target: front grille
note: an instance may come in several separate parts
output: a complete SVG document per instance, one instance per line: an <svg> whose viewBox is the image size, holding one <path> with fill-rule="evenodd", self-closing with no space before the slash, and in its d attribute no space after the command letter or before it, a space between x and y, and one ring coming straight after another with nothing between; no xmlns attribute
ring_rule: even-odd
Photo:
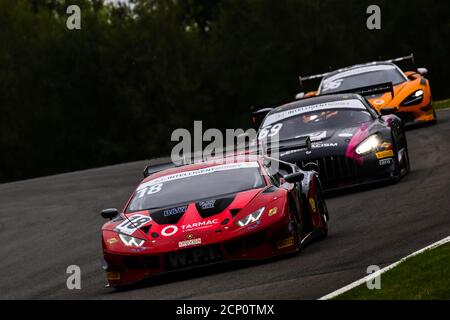
<svg viewBox="0 0 450 320"><path fill-rule="evenodd" d="M231 255L235 255L238 254L244 250L244 239L242 238L240 239L228 242L224 244L224 247L227 253Z"/></svg>
<svg viewBox="0 0 450 320"><path fill-rule="evenodd" d="M192 267L204 266L209 264L223 261L224 257L219 245L210 245L208 246L203 246L177 251L166 253L164 256L165 269L173 271L174 270L179 270Z"/></svg>
<svg viewBox="0 0 450 320"><path fill-rule="evenodd" d="M264 231L261 231L251 235L245 239L245 248L248 250L253 249L261 245L265 242L265 237L266 235Z"/></svg>
<svg viewBox="0 0 450 320"><path fill-rule="evenodd" d="M160 257L158 256L125 256L127 257L123 257L123 262L126 268L129 269L156 269L160 268Z"/></svg>
<svg viewBox="0 0 450 320"><path fill-rule="evenodd" d="M325 190L336 188L355 183L362 179L361 170L354 160L344 156L331 156L314 160L304 161L297 163L298 166L304 170L315 170L319 172L319 177L322 185Z"/></svg>
<svg viewBox="0 0 450 320"><path fill-rule="evenodd" d="M266 232L263 230L250 235L250 236L231 241L225 243L224 246L226 252L231 255L238 255L246 250L250 250L255 248L261 245L263 245L266 240Z"/></svg>

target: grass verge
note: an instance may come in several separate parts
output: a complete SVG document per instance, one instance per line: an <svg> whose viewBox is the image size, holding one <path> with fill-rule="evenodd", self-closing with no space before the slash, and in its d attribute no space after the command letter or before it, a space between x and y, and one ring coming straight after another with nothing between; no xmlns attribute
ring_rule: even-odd
<svg viewBox="0 0 450 320"><path fill-rule="evenodd" d="M436 109L443 109L450 108L450 99L446 99L448 100L435 101L433 104L433 107Z"/></svg>
<svg viewBox="0 0 450 320"><path fill-rule="evenodd" d="M419 255L406 260L395 268L381 275L381 290L369 290L365 284L359 286L335 298L338 300L450 300L450 244L446 244L437 248L426 251Z"/></svg>

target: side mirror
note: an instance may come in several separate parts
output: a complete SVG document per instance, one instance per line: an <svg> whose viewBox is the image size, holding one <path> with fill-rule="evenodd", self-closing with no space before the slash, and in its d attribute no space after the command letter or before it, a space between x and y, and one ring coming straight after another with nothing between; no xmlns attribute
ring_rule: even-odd
<svg viewBox="0 0 450 320"><path fill-rule="evenodd" d="M111 220L119 215L119 213L117 209L113 208L111 209L106 209L101 211L101 215L103 218Z"/></svg>
<svg viewBox="0 0 450 320"><path fill-rule="evenodd" d="M146 178L151 175L150 170L150 165L146 166L143 172L143 177Z"/></svg>
<svg viewBox="0 0 450 320"><path fill-rule="evenodd" d="M396 113L397 112L397 108L381 108L380 111L381 116L391 115Z"/></svg>
<svg viewBox="0 0 450 320"><path fill-rule="evenodd" d="M300 100L304 98L305 97L305 93L303 92L298 93L295 97L295 100Z"/></svg>
<svg viewBox="0 0 450 320"><path fill-rule="evenodd" d="M301 172L298 172L294 173L284 176L284 180L288 183L294 183L301 182L304 178L304 174Z"/></svg>
<svg viewBox="0 0 450 320"><path fill-rule="evenodd" d="M424 75L428 74L428 69L426 68L418 68L417 71L420 75L424 76Z"/></svg>

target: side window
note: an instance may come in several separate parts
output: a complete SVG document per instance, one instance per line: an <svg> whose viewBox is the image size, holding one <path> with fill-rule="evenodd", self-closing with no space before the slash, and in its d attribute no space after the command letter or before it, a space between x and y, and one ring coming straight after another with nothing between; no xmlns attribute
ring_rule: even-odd
<svg viewBox="0 0 450 320"><path fill-rule="evenodd" d="M279 187L281 184L281 179L285 177L283 176L293 173L295 170L291 167L292 166L282 162L278 162L278 171L271 170L271 166L266 166L265 169L269 177L269 178L274 185ZM270 161L274 161L276 160L272 160Z"/></svg>

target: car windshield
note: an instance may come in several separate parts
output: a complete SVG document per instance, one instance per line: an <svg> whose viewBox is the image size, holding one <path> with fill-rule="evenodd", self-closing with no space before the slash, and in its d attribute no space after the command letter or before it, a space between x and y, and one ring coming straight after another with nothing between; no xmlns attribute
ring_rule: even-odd
<svg viewBox="0 0 450 320"><path fill-rule="evenodd" d="M342 74L339 74L323 80L319 90L321 94L327 94L345 91L368 86L391 82L394 86L404 82L405 80L404 76L396 68L392 67L391 68L382 70L377 70L360 73L343 72Z"/></svg>
<svg viewBox="0 0 450 320"><path fill-rule="evenodd" d="M301 107L274 114L267 117L258 136L260 140L273 135L279 134L280 141L303 137L310 136L313 141L322 138L321 135L326 135L327 131L358 126L363 123L373 121L373 117L359 99L348 100Z"/></svg>
<svg viewBox="0 0 450 320"><path fill-rule="evenodd" d="M216 198L222 195L232 194L252 189L261 188L266 184L261 174L258 162L246 162L244 163L235 163L227 164L190 171L182 172L158 178L142 184L138 187L128 207L128 211L138 211L158 208L162 208L177 204L185 204L205 199L209 199Z"/></svg>

